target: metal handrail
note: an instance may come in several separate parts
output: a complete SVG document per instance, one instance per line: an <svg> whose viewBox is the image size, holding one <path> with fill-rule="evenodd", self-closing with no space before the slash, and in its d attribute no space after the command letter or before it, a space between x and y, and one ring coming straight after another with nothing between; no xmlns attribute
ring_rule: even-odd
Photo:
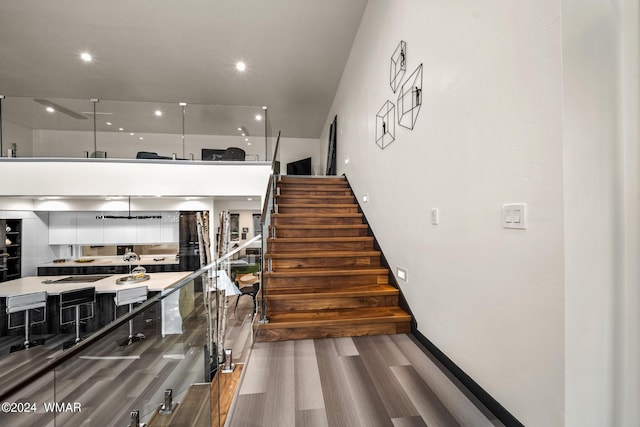
<svg viewBox="0 0 640 427"><path fill-rule="evenodd" d="M261 215L261 225L264 226L266 220L269 201L271 197L272 189L274 183L275 167L277 155L279 150L279 146L281 134L281 131L279 131L277 137L271 168L271 174L268 183L267 187Z"/></svg>
<svg viewBox="0 0 640 427"><path fill-rule="evenodd" d="M271 172L268 183L262 209L261 218L261 224L264 233L264 227L269 213L268 211L269 203L273 197L275 199L275 166L278 153L281 134L280 130L278 133L271 166ZM262 304L261 305L261 310L260 323L268 323L268 320L266 310L266 289L264 277L264 266L265 254L263 253L261 258L262 262L260 277L260 291ZM268 238L269 233L267 233Z"/></svg>
<svg viewBox="0 0 640 427"><path fill-rule="evenodd" d="M23 388L27 386L33 381L52 371L63 363L87 348L90 347L99 341L105 336L127 322L159 301L169 296L209 270L213 268L217 268L219 264L243 249L262 238L261 233L245 243L213 261L209 264L197 270L169 286L166 291L154 296L132 310L128 313L106 325L87 338L81 341L72 347L64 351L59 355L36 367L14 384L4 390L0 390L0 401L4 401Z"/></svg>

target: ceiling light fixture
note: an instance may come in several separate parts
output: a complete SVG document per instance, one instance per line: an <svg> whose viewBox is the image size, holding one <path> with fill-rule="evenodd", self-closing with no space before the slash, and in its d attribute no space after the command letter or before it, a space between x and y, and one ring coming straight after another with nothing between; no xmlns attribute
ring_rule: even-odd
<svg viewBox="0 0 640 427"><path fill-rule="evenodd" d="M157 110L154 112L155 116L159 117L162 116L163 113L161 112L163 111Z"/></svg>
<svg viewBox="0 0 640 427"><path fill-rule="evenodd" d="M240 61L236 63L236 69L241 72L245 71L246 69L246 64L244 62Z"/></svg>
<svg viewBox="0 0 640 427"><path fill-rule="evenodd" d="M132 132L131 131L130 135L133 136L136 134Z"/></svg>
<svg viewBox="0 0 640 427"><path fill-rule="evenodd" d="M46 111L50 113L56 112L54 111L56 110L52 107L46 107Z"/></svg>
<svg viewBox="0 0 640 427"><path fill-rule="evenodd" d="M144 138L143 137L139 137L139 140L143 140Z"/></svg>
<svg viewBox="0 0 640 427"><path fill-rule="evenodd" d="M120 131L124 131L124 129L120 127L118 130Z"/></svg>
<svg viewBox="0 0 640 427"><path fill-rule="evenodd" d="M91 62L92 60L92 55L87 52L82 52L80 56L83 61L86 62Z"/></svg>
<svg viewBox="0 0 640 427"><path fill-rule="evenodd" d="M258 115L255 116L255 120L257 121L261 121L262 120L262 116L258 114Z"/></svg>
<svg viewBox="0 0 640 427"><path fill-rule="evenodd" d="M106 122L106 125L110 126L113 124L110 122Z"/></svg>

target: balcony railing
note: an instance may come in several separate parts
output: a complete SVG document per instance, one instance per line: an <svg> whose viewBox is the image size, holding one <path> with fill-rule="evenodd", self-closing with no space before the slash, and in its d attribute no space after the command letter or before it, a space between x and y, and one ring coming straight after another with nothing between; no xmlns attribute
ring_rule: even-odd
<svg viewBox="0 0 640 427"><path fill-rule="evenodd" d="M229 160L272 161L273 137L267 106L255 106L208 105L177 102L138 102L109 100L30 97L6 97L0 100L0 157L27 157L149 159L220 160L228 148L239 148L243 153Z"/></svg>

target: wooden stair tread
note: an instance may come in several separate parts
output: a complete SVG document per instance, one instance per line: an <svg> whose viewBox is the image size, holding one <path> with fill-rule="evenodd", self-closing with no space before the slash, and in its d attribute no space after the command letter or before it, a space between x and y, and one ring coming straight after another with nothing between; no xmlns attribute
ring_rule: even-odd
<svg viewBox="0 0 640 427"><path fill-rule="evenodd" d="M353 237L291 237L269 238L267 242L282 243L290 243L313 242L366 242L373 241L373 236L355 236Z"/></svg>
<svg viewBox="0 0 640 427"><path fill-rule="evenodd" d="M363 285L350 287L328 287L322 288L318 287L296 288L273 290L268 293L268 300L285 300L308 299L313 299L326 298L327 296L336 297L371 296L376 296L397 295L400 290L390 285Z"/></svg>
<svg viewBox="0 0 640 427"><path fill-rule="evenodd" d="M319 182L324 184L326 183L347 184L345 177L324 177L320 176L302 177L294 177L287 175L285 175L280 177L277 182L292 183L310 183Z"/></svg>
<svg viewBox="0 0 640 427"><path fill-rule="evenodd" d="M382 255L380 251L305 251L291 252L267 253L265 254L265 258L277 259L300 258L324 258L359 257L373 257Z"/></svg>
<svg viewBox="0 0 640 427"><path fill-rule="evenodd" d="M335 291L336 292L353 290L355 292L362 292L371 289L376 289L379 287L384 287L380 289L386 289L390 287L397 290L398 289L388 284L367 284L351 285L345 286L341 284L339 285L304 285L282 288L276 288L268 290L267 298L269 298L273 295L282 295L296 292L305 293L322 293L326 291L329 292Z"/></svg>
<svg viewBox="0 0 640 427"><path fill-rule="evenodd" d="M389 273L389 269L380 267L362 267L360 268L350 268L346 269L334 268L302 268L279 271L265 272L262 274L266 277L296 277L319 276L340 276L363 275L385 275Z"/></svg>
<svg viewBox="0 0 640 427"><path fill-rule="evenodd" d="M368 228L368 224L339 224L335 225L321 224L309 224L307 225L280 225L276 226L272 225L268 226L271 228L293 230L300 230L307 229L322 230L343 229L364 228Z"/></svg>
<svg viewBox="0 0 640 427"><path fill-rule="evenodd" d="M308 213L303 216L306 218L331 218L340 217L338 218L347 217L363 217L363 214L358 212L352 212L350 213ZM271 216L277 218L300 218L300 214L296 213L290 214L276 213Z"/></svg>
<svg viewBox="0 0 640 427"><path fill-rule="evenodd" d="M280 196L283 192L294 191L299 192L303 191L308 192L312 194L319 191L335 192L339 192L344 193L350 191L349 187L345 185L321 185L301 184L297 184L285 185L278 185L280 189Z"/></svg>
<svg viewBox="0 0 640 427"><path fill-rule="evenodd" d="M400 308L393 306L386 307L363 308L328 310L305 312L293 312L271 313L269 317L269 323L260 325L266 329L270 329L294 327L312 327L344 325L368 324L394 322L406 322L411 320L410 315Z"/></svg>
<svg viewBox="0 0 640 427"><path fill-rule="evenodd" d="M280 208L307 208L311 209L326 208L353 208L359 206L355 203L337 203L325 204L303 203L279 203L278 206Z"/></svg>

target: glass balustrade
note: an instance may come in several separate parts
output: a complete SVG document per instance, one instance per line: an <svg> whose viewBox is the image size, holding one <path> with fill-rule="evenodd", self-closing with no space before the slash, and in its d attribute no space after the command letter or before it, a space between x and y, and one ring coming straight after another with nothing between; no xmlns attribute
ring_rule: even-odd
<svg viewBox="0 0 640 427"><path fill-rule="evenodd" d="M21 157L90 158L164 160L219 160L272 161L273 137L267 108L262 106L209 105L177 102L141 102L89 99L30 97L8 97L0 100L0 152L2 157ZM227 151L230 147L240 149Z"/></svg>
<svg viewBox="0 0 640 427"><path fill-rule="evenodd" d="M263 239L259 235L205 267L193 273L185 273L180 279L148 298L146 286L153 278L145 280L143 276L128 276L131 283L121 281L125 296L115 295L108 309L105 299L97 302L103 312L112 310L114 319L86 338L64 350L43 345L15 352L0 359L5 374L0 377L0 401L9 403L0 413L0 425L22 426L49 425L77 426L81 425L108 426L130 425L133 418L150 426L163 424L171 417L177 417L181 407L193 408L180 415L186 424L223 425L227 407L220 407L220 375L233 371L234 363L247 357L250 351L252 322L255 318L256 293L250 294L247 288L256 290L260 287L259 272L236 274L234 255ZM61 343L65 337L57 336ZM239 299L249 294L251 298Z"/></svg>

